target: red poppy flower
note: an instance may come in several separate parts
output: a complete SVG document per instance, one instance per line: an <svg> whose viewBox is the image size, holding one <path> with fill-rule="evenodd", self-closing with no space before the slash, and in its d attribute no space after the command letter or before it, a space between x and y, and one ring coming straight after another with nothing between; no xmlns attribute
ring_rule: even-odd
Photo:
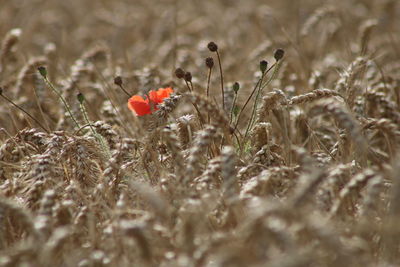
<svg viewBox="0 0 400 267"><path fill-rule="evenodd" d="M151 90L148 95L149 95L149 99L147 96L144 99L142 96L136 95L132 96L128 101L128 108L136 113L137 116L142 116L147 114L151 114L154 111L158 109L157 105L163 102L164 99L169 97L172 92L173 94L173 92L172 88L168 87L169 88L161 88L156 91Z"/></svg>

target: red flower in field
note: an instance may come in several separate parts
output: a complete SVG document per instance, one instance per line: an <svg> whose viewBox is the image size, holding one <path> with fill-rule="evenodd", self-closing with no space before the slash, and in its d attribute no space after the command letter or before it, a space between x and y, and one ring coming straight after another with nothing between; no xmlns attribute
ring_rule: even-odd
<svg viewBox="0 0 400 267"><path fill-rule="evenodd" d="M147 96L144 99L142 96L136 95L132 96L128 101L128 108L133 111L134 111L137 116L142 116L147 114L151 114L154 111L158 109L157 105L163 102L164 99L169 97L172 92L173 94L173 92L172 88L168 87L169 88L161 88L156 91L151 90L148 95L149 95L149 99Z"/></svg>

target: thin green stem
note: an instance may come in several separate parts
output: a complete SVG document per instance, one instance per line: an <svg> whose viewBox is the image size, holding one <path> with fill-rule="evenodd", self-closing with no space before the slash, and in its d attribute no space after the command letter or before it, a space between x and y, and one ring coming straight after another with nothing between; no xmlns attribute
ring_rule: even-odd
<svg viewBox="0 0 400 267"><path fill-rule="evenodd" d="M80 126L78 122L76 120L72 113L70 108L68 104L65 100L61 93L58 91L48 79L46 76L42 76L47 85L54 91L61 100L63 103L66 109L69 114L69 115L75 124L76 127L79 128L80 128Z"/></svg>
<svg viewBox="0 0 400 267"><path fill-rule="evenodd" d="M240 119L244 109L245 109L247 105L251 99L256 90L260 83L261 79L261 77L257 82L253 90L247 99L244 105L240 111L237 117L237 118L234 129L235 130L237 129Z"/></svg>
<svg viewBox="0 0 400 267"><path fill-rule="evenodd" d="M103 149L103 151L108 155L106 156L111 157L111 155L108 148L104 142L102 138L95 130L89 120L85 106L84 107L83 103L80 103L80 108L85 120L85 121L90 128L93 135L97 140Z"/></svg>
<svg viewBox="0 0 400 267"><path fill-rule="evenodd" d="M233 115L237 99L237 93L235 93L231 109L230 114L230 121L228 122L232 123Z"/></svg>
<svg viewBox="0 0 400 267"><path fill-rule="evenodd" d="M78 135L80 132L81 131L85 128L90 126L92 124L88 123L90 124L86 124L82 126L77 130L74 132L74 135Z"/></svg>
<svg viewBox="0 0 400 267"><path fill-rule="evenodd" d="M26 111L22 108L16 104L10 99L1 93L0 96L4 99L10 103L15 107L21 111L25 114L30 118L36 122L45 132L50 133L50 131L43 126L39 121L32 116Z"/></svg>
<svg viewBox="0 0 400 267"><path fill-rule="evenodd" d="M121 90L130 98L131 96L125 89L122 84L120 85L118 85Z"/></svg>
<svg viewBox="0 0 400 267"><path fill-rule="evenodd" d="M209 68L209 69L207 77L207 81L206 94L207 98L209 97L209 93L210 81L212 72L212 68Z"/></svg>
<svg viewBox="0 0 400 267"><path fill-rule="evenodd" d="M127 132L131 134L132 135L134 135L133 131L128 127L126 126L130 124L125 124L123 121L122 116L120 110L118 110L113 102L113 101L109 92L113 92L111 85L109 84L107 80L102 73L97 67L96 64L93 64L94 68L96 72L99 76L101 80L105 86L101 86L101 88L103 92L104 95L110 103L114 111L118 116L117 117L120 124L125 130ZM107 88L107 89L105 88L106 86ZM130 98L131 94L129 97ZM140 127L139 130L140 132Z"/></svg>
<svg viewBox="0 0 400 267"><path fill-rule="evenodd" d="M222 69L222 65L219 52L218 53L218 49L216 52L218 60L218 62L220 73L221 88L222 98L222 107L225 112L224 91L224 82Z"/></svg>
<svg viewBox="0 0 400 267"><path fill-rule="evenodd" d="M207 77L207 83L206 94L208 100L209 97L209 93L210 83L212 71L212 68L209 68L209 69ZM208 112L207 117L208 117L207 120L209 124L210 122L210 115Z"/></svg>
<svg viewBox="0 0 400 267"><path fill-rule="evenodd" d="M270 82L274 79L280 68L281 64L281 62L284 60L279 60L281 61L276 62L269 68L267 72L269 72L272 68L276 66L276 68L275 68L273 73L270 78L271 79L269 79L261 86L261 90L262 90L267 86L268 86Z"/></svg>
<svg viewBox="0 0 400 267"><path fill-rule="evenodd" d="M243 111L246 107L249 102L257 89L258 86L261 85L262 82L261 81L266 74L277 64L275 62L271 67L262 74L262 76L257 82L250 95L246 101L243 107L240 111L238 115L236 123L234 128L235 132L238 126L239 122L241 115Z"/></svg>
<svg viewBox="0 0 400 267"><path fill-rule="evenodd" d="M266 72L270 71L275 65L274 71L269 79L263 84L262 83L262 78L261 80L260 87L257 93L257 94L253 108L252 114L248 125L246 130L244 138L246 138L248 134L252 128L254 124L255 120L255 114L258 104L259 96L263 89L270 84L271 81L275 78L278 71L280 67L280 61L275 63L266 71Z"/></svg>
<svg viewBox="0 0 400 267"><path fill-rule="evenodd" d="M262 76L259 85L260 83L259 90L258 88L257 92L253 107L250 119L246 129L244 138L246 138L250 128L252 124L253 118L254 118L258 103L258 101L260 94L262 90L261 91L261 87L263 80L263 79L265 75L263 74Z"/></svg>
<svg viewBox="0 0 400 267"><path fill-rule="evenodd" d="M44 113L40 102L36 91L33 87L33 91L35 98L36 103L39 109L40 113L45 125L46 125L47 129L49 129L50 132L51 130L51 128L44 115Z"/></svg>

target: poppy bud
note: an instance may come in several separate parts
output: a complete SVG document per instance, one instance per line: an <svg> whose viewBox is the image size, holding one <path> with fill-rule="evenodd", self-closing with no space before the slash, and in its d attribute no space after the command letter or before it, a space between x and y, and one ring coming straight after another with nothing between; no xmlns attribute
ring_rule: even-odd
<svg viewBox="0 0 400 267"><path fill-rule="evenodd" d="M261 60L263 61L260 61L260 69L263 74L267 69L268 65L268 62L265 60Z"/></svg>
<svg viewBox="0 0 400 267"><path fill-rule="evenodd" d="M279 48L279 49L276 50L274 54L274 57L276 61L278 61L283 58L285 52L284 50Z"/></svg>
<svg viewBox="0 0 400 267"><path fill-rule="evenodd" d="M185 81L190 82L191 82L192 78L192 76L190 72L186 72L184 75L184 77Z"/></svg>
<svg viewBox="0 0 400 267"><path fill-rule="evenodd" d="M218 48L217 44L213 42L209 42L207 46L210 51L212 52L216 52L218 49Z"/></svg>
<svg viewBox="0 0 400 267"><path fill-rule="evenodd" d="M114 84L119 85L117 86L122 86L123 82L121 76L116 76L114 79Z"/></svg>
<svg viewBox="0 0 400 267"><path fill-rule="evenodd" d="M83 103L85 99L83 94L82 93L78 93L77 96L77 98L81 105Z"/></svg>
<svg viewBox="0 0 400 267"><path fill-rule="evenodd" d="M178 68L175 70L175 74L178 79L180 79L184 78L185 74L184 70L182 68Z"/></svg>
<svg viewBox="0 0 400 267"><path fill-rule="evenodd" d="M214 65L214 61L212 57L207 57L205 61L207 67L211 69L211 67L212 69Z"/></svg>
<svg viewBox="0 0 400 267"><path fill-rule="evenodd" d="M235 93L236 94L237 94L240 88L240 84L237 82L236 81L233 85L233 90Z"/></svg>
<svg viewBox="0 0 400 267"><path fill-rule="evenodd" d="M39 69L38 70L42 77L47 77L47 71L45 67L41 66L37 68Z"/></svg>

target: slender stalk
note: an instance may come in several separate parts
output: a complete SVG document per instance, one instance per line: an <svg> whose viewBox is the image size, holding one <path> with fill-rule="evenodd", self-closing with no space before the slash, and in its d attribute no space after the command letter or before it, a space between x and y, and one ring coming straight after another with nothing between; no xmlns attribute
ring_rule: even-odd
<svg viewBox="0 0 400 267"><path fill-rule="evenodd" d="M209 97L209 93L210 81L212 72L212 68L209 68L209 69L207 77L207 81L206 94L207 98Z"/></svg>
<svg viewBox="0 0 400 267"><path fill-rule="evenodd" d="M224 82L222 69L222 65L220 55L218 51L218 49L216 52L218 60L218 62L220 73L221 88L222 98L222 106L223 110L225 110L224 93Z"/></svg>
<svg viewBox="0 0 400 267"><path fill-rule="evenodd" d="M44 113L40 102L36 91L33 87L33 91L35 98L35 100L40 112L42 118L48 130L49 129L51 132L51 128L44 115Z"/></svg>
<svg viewBox="0 0 400 267"><path fill-rule="evenodd" d="M188 82L185 80L185 83L189 91L192 92L192 90Z"/></svg>
<svg viewBox="0 0 400 267"><path fill-rule="evenodd" d="M265 76L276 64L275 62L272 66L263 73L262 72L262 77L258 80L250 95L246 101L243 107L240 111L236 122L234 130L236 130L238 126L241 115L243 111L246 107L249 102L257 89L257 88L260 84L260 87L262 82L263 76ZM261 89L262 90L263 86Z"/></svg>
<svg viewBox="0 0 400 267"><path fill-rule="evenodd" d="M277 61L279 62L276 62L269 68L267 72L269 72L272 68L276 66L276 68L275 68L273 73L270 79L269 79L261 86L261 90L263 90L275 77L277 73L280 68L281 64L281 61Z"/></svg>
<svg viewBox="0 0 400 267"><path fill-rule="evenodd" d="M62 95L53 85L48 79L46 75L41 74L45 82L57 95L60 98L64 105L66 109L69 114L69 115L75 124L76 127L79 128L81 128L80 127L79 123L78 123L73 115L69 106Z"/></svg>
<svg viewBox="0 0 400 267"><path fill-rule="evenodd" d="M96 132L89 120L86 109L83 103L79 97L78 95L78 97L81 111L84 117L85 121L90 128L91 131L93 135L97 140L103 149L103 151L108 155L106 156L111 157L111 155L108 148L104 142L104 141L100 135Z"/></svg>
<svg viewBox="0 0 400 267"><path fill-rule="evenodd" d="M192 89L192 91L194 91L194 87L192 82L190 81L189 83Z"/></svg>
<svg viewBox="0 0 400 267"><path fill-rule="evenodd" d="M36 122L45 132L50 133L50 131L43 126L39 121L32 116L26 111L21 107L16 104L10 99L4 95L0 91L0 96L15 107L21 111L25 114L30 118Z"/></svg>
<svg viewBox="0 0 400 267"><path fill-rule="evenodd" d="M122 84L120 85L118 85L121 90L129 97L131 97L131 96L125 89Z"/></svg>
<svg viewBox="0 0 400 267"><path fill-rule="evenodd" d="M82 126L77 130L74 132L74 135L78 135L80 132L81 131L85 128L90 126L92 124L88 123L90 124L86 124Z"/></svg>
<svg viewBox="0 0 400 267"><path fill-rule="evenodd" d="M234 109L236 104L237 98L237 93L235 93L232 106L230 113L230 118L229 122L231 123L233 118Z"/></svg>
<svg viewBox="0 0 400 267"><path fill-rule="evenodd" d="M116 107L114 103L113 102L113 98L115 102L115 97L112 98L109 92L113 92L111 86L108 81L97 67L96 64L93 64L94 68L96 72L99 76L101 80L105 86L101 86L103 93L106 98L110 103L114 111L117 115L118 121L119 121L121 126L129 133L132 135L134 135L132 130L128 127L127 126L123 121L121 113Z"/></svg>
<svg viewBox="0 0 400 267"><path fill-rule="evenodd" d="M263 79L265 75L263 74L261 77L261 79L259 85L260 85L258 90L257 91L257 92L253 107L250 119L246 129L244 138L246 138L250 128L252 124L253 119L255 115L255 110L256 112L259 97L262 90L261 91L261 87L263 80Z"/></svg>
<svg viewBox="0 0 400 267"><path fill-rule="evenodd" d="M260 83L261 81L261 77L257 82L252 92L246 101L244 105L240 111L238 115L234 129L235 130L237 129L240 119L244 109L245 109L247 105L251 99L256 90Z"/></svg>
<svg viewBox="0 0 400 267"><path fill-rule="evenodd" d="M279 69L280 65L280 63L279 62L275 62L266 72L266 73L269 72L275 66L274 71L270 78L263 84L262 83L263 77L261 77L261 80L259 89L257 93L253 108L251 117L247 126L244 138L246 138L249 132L253 126L254 124L255 119L255 115L256 109L258 104L259 96L261 92L275 77Z"/></svg>
<svg viewBox="0 0 400 267"><path fill-rule="evenodd" d="M198 114L200 122L201 127L203 127L204 121L201 113L200 112L200 111L195 103L192 103L192 105L193 105L195 109ZM186 85L190 92L192 92L192 91L188 82L185 80Z"/></svg>
<svg viewBox="0 0 400 267"><path fill-rule="evenodd" d="M235 132L233 134L235 137L238 145L239 151L242 151L242 148L239 138Z"/></svg>
<svg viewBox="0 0 400 267"><path fill-rule="evenodd" d="M208 99L209 97L209 93L210 83L212 71L212 68L209 68L208 74L207 76L207 80L206 95ZM208 116L207 120L209 124L210 122L210 115L209 112L207 116Z"/></svg>

